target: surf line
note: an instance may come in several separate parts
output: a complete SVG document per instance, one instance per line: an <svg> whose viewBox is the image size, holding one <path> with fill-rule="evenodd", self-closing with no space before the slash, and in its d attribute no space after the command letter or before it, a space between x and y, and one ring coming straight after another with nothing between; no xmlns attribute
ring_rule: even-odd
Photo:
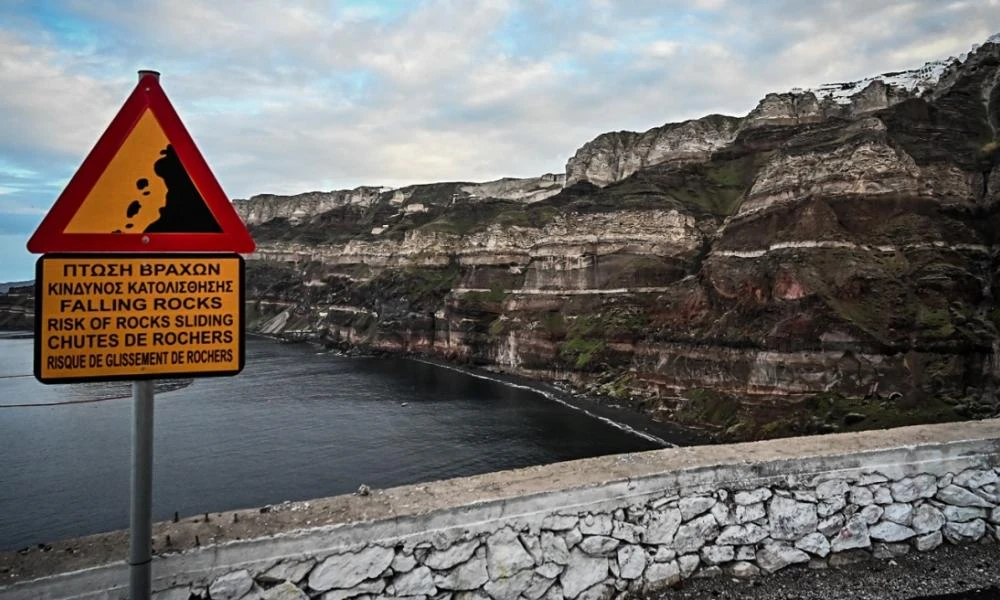
<svg viewBox="0 0 1000 600"><path fill-rule="evenodd" d="M582 407L565 400L556 393L534 387L530 385L516 383L496 377L492 377L483 373L456 366L436 362L416 357L407 357L412 360L426 364L447 369L465 374L473 377L506 385L518 389L530 391L605 423L615 428L660 445L666 448L678 447L677 445L652 434L637 429L609 418L596 414Z"/></svg>

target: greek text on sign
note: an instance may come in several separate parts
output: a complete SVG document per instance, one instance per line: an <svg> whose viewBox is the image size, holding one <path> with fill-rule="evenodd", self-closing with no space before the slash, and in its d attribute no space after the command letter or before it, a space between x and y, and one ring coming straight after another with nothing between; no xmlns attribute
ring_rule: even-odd
<svg viewBox="0 0 1000 600"><path fill-rule="evenodd" d="M45 255L36 264L36 289L35 376L44 383L83 381L237 374L244 367L243 259L237 255L176 254L134 255L105 254L101 255Z"/></svg>

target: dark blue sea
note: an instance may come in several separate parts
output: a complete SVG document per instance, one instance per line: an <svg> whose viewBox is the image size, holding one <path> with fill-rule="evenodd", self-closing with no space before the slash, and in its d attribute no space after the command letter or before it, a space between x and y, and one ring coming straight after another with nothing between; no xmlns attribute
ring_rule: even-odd
<svg viewBox="0 0 1000 600"><path fill-rule="evenodd" d="M289 345L253 338L247 342L247 367L238 377L189 379L160 386L155 403L154 519L265 505L353 492L362 484L380 488L553 462L662 447L658 444L528 389L421 362L391 358L352 358L326 353L308 345ZM0 339L0 510L0 550L128 527L131 390L127 382L43 386L32 377L32 339Z"/></svg>

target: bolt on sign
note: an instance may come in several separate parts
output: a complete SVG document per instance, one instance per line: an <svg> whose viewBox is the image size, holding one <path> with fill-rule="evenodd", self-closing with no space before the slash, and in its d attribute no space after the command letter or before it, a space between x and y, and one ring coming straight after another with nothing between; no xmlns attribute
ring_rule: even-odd
<svg viewBox="0 0 1000 600"><path fill-rule="evenodd" d="M28 242L29 252L46 253L36 262L35 378L46 383L226 375L237 374L244 366L244 261L237 252L252 252L256 246L164 93L154 72L142 75L138 84Z"/></svg>

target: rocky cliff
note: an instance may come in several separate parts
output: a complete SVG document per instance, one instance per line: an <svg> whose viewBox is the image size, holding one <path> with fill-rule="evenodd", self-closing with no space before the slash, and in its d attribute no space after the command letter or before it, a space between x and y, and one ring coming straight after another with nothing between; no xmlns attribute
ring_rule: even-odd
<svg viewBox="0 0 1000 600"><path fill-rule="evenodd" d="M602 134L579 149L567 163L566 172L567 184L585 180L600 186L624 179L644 167L669 162L676 163L707 160L713 152L730 144L734 141L743 119L719 115L711 115L706 117L677 124L667 124L642 133L624 131Z"/></svg>
<svg viewBox="0 0 1000 600"><path fill-rule="evenodd" d="M566 175L478 184L442 183L387 190L372 188L288 198L258 197L238 204L260 247L247 266L252 325L262 332L389 351L420 353L558 381L629 404L660 419L704 425L731 439L985 416L998 412L996 389L1000 377L997 236L1000 219L1000 40L994 39L962 58L859 82L769 95L744 118L713 116L639 133L604 134L582 147L567 165Z"/></svg>
<svg viewBox="0 0 1000 600"><path fill-rule="evenodd" d="M34 327L34 291L33 282L17 282L9 284L0 284L0 330L32 331Z"/></svg>

